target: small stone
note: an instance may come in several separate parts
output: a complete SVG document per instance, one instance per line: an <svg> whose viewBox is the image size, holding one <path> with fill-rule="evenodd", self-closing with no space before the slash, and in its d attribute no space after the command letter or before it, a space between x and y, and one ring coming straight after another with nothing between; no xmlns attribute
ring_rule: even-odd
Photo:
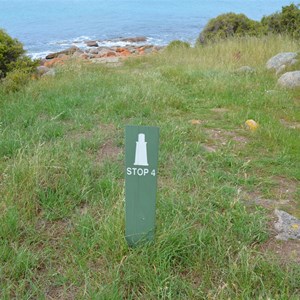
<svg viewBox="0 0 300 300"><path fill-rule="evenodd" d="M253 131L257 130L258 126L258 125L254 120L250 119L251 120L248 120L245 122L246 128L252 131Z"/></svg>
<svg viewBox="0 0 300 300"><path fill-rule="evenodd" d="M277 229L278 234L275 239L284 240L293 239L300 240L300 220L299 220L293 216L284 211L275 209L275 214L278 218L278 221L274 224L276 231Z"/></svg>
<svg viewBox="0 0 300 300"><path fill-rule="evenodd" d="M89 47L98 47L99 46L97 42L98 41L86 41L85 44Z"/></svg>

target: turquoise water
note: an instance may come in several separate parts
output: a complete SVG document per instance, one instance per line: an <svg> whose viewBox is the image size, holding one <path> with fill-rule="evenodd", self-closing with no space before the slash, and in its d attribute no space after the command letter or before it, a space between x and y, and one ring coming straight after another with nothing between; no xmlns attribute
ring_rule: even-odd
<svg viewBox="0 0 300 300"><path fill-rule="evenodd" d="M174 0L109 0L103 1L97 0L0 0L0 28L4 28L9 34L22 42L30 55L41 57L50 52L64 49L74 44L84 48L83 40L101 40L103 44L110 44L118 43L117 38L121 37L144 36L148 37L148 43L163 45L175 39L180 39L193 43L209 19L225 12L243 13L252 19L259 20L262 16L281 10L282 6L290 4L292 1L264 0L221 0L217 1L203 0L178 1Z"/></svg>

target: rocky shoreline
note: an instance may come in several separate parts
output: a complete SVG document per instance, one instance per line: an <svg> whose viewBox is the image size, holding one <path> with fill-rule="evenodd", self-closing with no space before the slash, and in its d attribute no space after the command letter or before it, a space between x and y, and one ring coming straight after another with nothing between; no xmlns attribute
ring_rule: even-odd
<svg viewBox="0 0 300 300"><path fill-rule="evenodd" d="M117 63L121 60L128 57L135 56L140 56L148 54L156 53L162 50L165 47L155 45L147 44L147 37L129 37L127 38L120 38L117 42L122 42L125 46L114 46L110 47L106 46L99 46L98 41L94 40L85 41L85 49L80 48L76 46L73 46L65 50L49 54L45 58L41 60L41 66L46 68L50 68L54 67L58 65L62 65L71 58L75 59L79 59L84 61L88 61L94 63Z"/></svg>

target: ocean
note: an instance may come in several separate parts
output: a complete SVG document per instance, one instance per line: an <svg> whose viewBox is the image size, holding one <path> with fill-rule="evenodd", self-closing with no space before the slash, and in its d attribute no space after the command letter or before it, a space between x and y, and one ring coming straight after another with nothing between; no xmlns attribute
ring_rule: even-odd
<svg viewBox="0 0 300 300"><path fill-rule="evenodd" d="M171 41L178 39L194 43L202 29L210 19L222 13L230 12L243 13L252 19L259 20L264 16L281 10L282 6L289 5L292 1L264 0L218 0L214 1L208 0L190 0L186 1L168 0L44 0L0 0L0 27L13 37L18 39L23 43L28 55L35 57L43 57L49 53L62 50L74 45L84 48L86 40L99 40L101 45L106 45L110 46L121 43L117 38L126 37L146 36L148 44L165 45Z"/></svg>

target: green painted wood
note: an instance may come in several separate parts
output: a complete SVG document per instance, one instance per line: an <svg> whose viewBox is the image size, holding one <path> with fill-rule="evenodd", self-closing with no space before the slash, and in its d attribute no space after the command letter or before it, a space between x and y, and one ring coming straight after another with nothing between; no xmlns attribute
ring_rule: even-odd
<svg viewBox="0 0 300 300"><path fill-rule="evenodd" d="M159 127L137 126L126 126L125 133L126 137L125 148L125 162L126 166L125 173L125 208L126 212L125 223L125 236L127 241L130 246L134 246L140 243L145 242L153 241L155 233L155 216L156 204L157 182L158 160L159 138Z"/></svg>

